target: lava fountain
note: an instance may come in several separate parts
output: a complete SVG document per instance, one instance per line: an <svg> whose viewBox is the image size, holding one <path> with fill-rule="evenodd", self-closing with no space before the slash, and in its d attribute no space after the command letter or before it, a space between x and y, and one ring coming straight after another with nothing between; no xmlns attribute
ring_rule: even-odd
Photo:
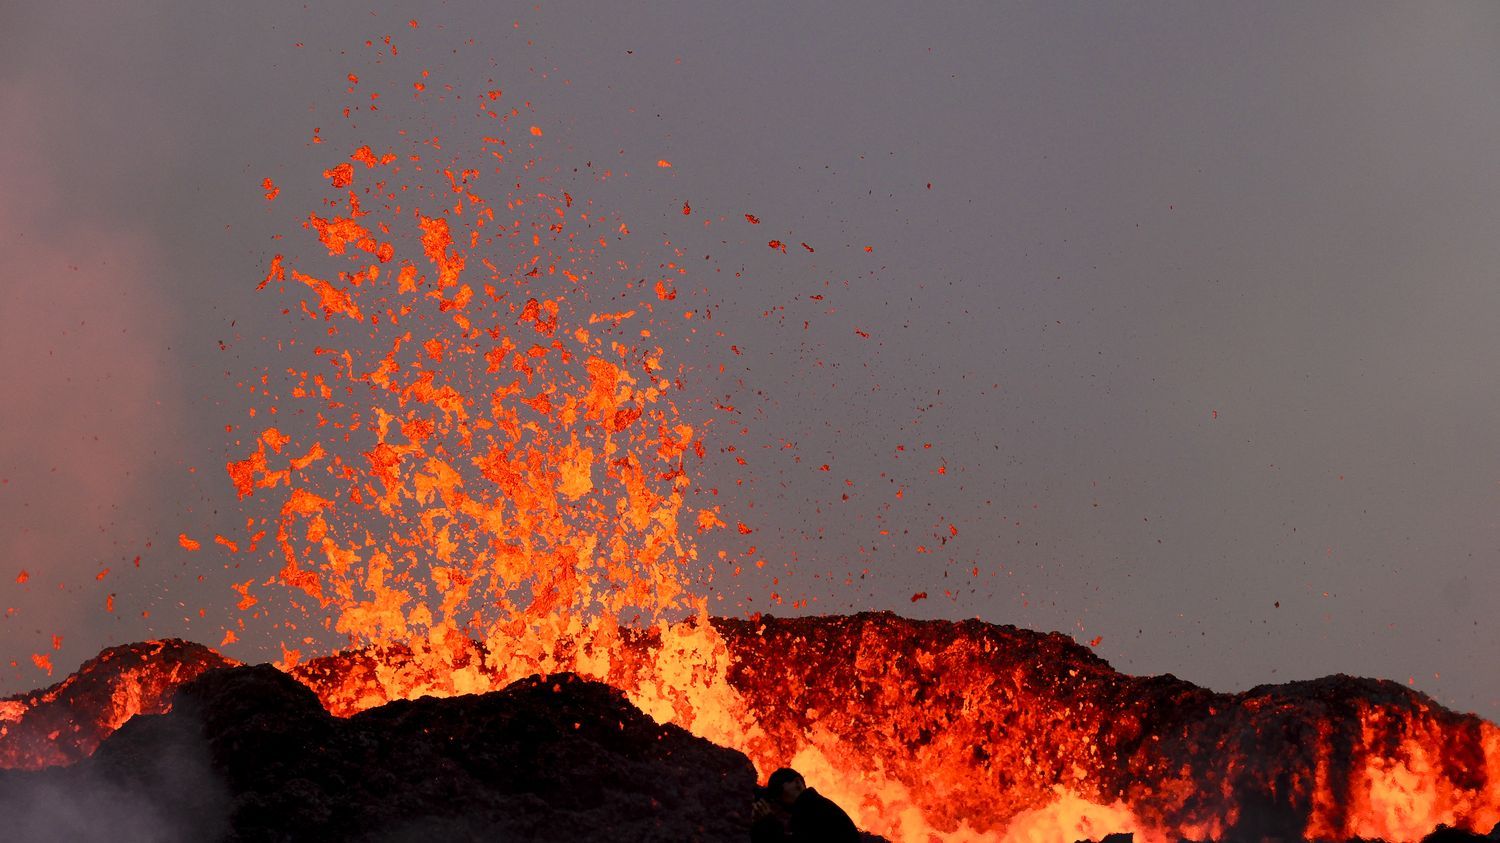
<svg viewBox="0 0 1500 843"><path fill-rule="evenodd" d="M692 417L664 338L692 328L695 312L676 303L680 266L665 260L650 283L613 255L629 226L538 176L536 145L545 132L497 89L477 98L487 134L448 153L437 139L387 151L363 146L325 162L326 196L302 223L313 257L274 256L260 287L283 301L286 314L316 327L280 344L290 364L244 384L268 401L228 475L251 515L243 538L216 537L227 552L251 553L270 535L278 573L237 583L243 616L225 632L221 647L271 615L290 635L280 667L314 690L328 710L343 717L399 699L492 692L530 675L568 671L615 685L646 713L749 756L763 773L789 763L847 808L861 826L896 840L1071 840L1127 830L1146 840L1298 835L1313 839L1416 839L1440 823L1485 830L1500 820L1500 729L1393 684L1339 677L1224 696L1169 677L1125 677L1068 638L979 623L915 622L884 614L802 619L709 620L696 539L732 520L692 492L711 418ZM0 702L0 764L35 768L77 760L133 714L164 710L174 686L226 660L181 642L109 653L57 687ZM327 632L348 639L343 653L303 656Z"/></svg>

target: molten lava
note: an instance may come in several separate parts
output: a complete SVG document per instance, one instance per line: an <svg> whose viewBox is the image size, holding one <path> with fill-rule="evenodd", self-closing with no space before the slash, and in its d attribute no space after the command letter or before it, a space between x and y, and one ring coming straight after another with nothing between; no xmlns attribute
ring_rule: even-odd
<svg viewBox="0 0 1500 843"><path fill-rule="evenodd" d="M284 645L282 668L312 689L330 712L345 717L395 700L497 691L526 676L566 671L612 684L649 715L746 754L762 772L791 764L866 828L896 840L1075 839L1131 830L1145 840L1267 835L1414 840L1441 822L1485 831L1500 819L1500 729L1389 683L1338 677L1223 696L1171 677L1126 677L1069 639L983 623L916 622L886 615L784 620L706 620L695 537L735 519L689 503L708 418L690 418L674 400L686 388L661 341L683 325L674 277L644 280L608 253L629 228L534 174L541 127L521 128L521 108L498 112L499 90L478 99L496 129L474 148L445 156L436 140L399 150L360 149L327 164L328 197L303 223L322 253L303 258L275 255L262 285L318 329L317 344L286 340L287 367L245 384L273 401L227 474L253 515L243 540L219 536L217 546L248 555L270 533L279 572L237 584L240 610L253 622L275 606L282 629L306 623L346 635L352 650L304 660L311 634ZM74 762L135 713L163 711L172 687L226 660L207 650L172 642L109 653L53 689L0 702L0 767L36 767ZM245 631L244 617L226 631L225 644ZM266 179L267 201L282 193Z"/></svg>
<svg viewBox="0 0 1500 843"><path fill-rule="evenodd" d="M847 808L861 826L897 840L1079 839L1132 830L1142 840L1285 837L1417 840L1441 823L1485 831L1500 821L1500 728L1472 716L1456 715L1396 683L1340 677L1257 689L1238 695L1213 693L1171 677L1124 677L1070 638L980 623L916 622L882 613L844 617L675 624L623 635L621 645L571 648L567 667L625 690L632 701L656 718L747 753L761 771L792 765ZM451 672L434 650L371 650L315 659L293 671L334 713L346 714L416 693L446 694L506 686L526 669L471 643L450 654Z"/></svg>
<svg viewBox="0 0 1500 843"><path fill-rule="evenodd" d="M1485 832L1500 820L1500 728L1470 715L1458 715L1395 683L1341 676L1220 695L1170 677L1126 677L1066 637L986 624L911 621L884 613L846 617L666 624L648 630L622 629L616 641L570 641L554 658L625 691L631 702L656 718L746 753L762 771L789 763L847 808L861 826L896 840L1073 840L1132 830L1140 840L1285 838L1417 840L1441 823ZM8 722L0 733L0 766L35 767L76 761L136 711L160 711L173 688L225 660L198 646L169 642L108 651L70 680L39 695L0 702ZM345 717L395 700L501 690L530 665L526 655L491 652L482 642L450 639L442 645L370 647L309 660L290 670L331 712ZM63 753L49 749L48 729L73 721Z"/></svg>
<svg viewBox="0 0 1500 843"><path fill-rule="evenodd" d="M649 344L653 332L632 322L651 302L623 312L595 313L588 302L608 292L594 274L608 241L600 216L572 208L572 196L510 194L502 205L515 219L497 222L496 206L480 195L481 172L435 162L450 190L425 197L439 207L429 216L394 186L406 167L422 173L421 156L377 155L363 147L323 174L343 193L305 223L343 270L304 274L277 255L266 281L295 296L299 286L317 295L298 304L302 312L327 324L312 368L291 371L290 398L309 407L317 423L298 430L264 427L251 454L226 466L241 497L271 494L280 502L273 530L282 559L279 583L298 593L304 609L356 642L381 645L463 635L528 647L540 664L544 642L634 617L653 619L686 606L685 572L697 553L677 526L690 481L684 460L702 445L670 399L678 387L666 373L663 348ZM480 153L519 157L503 139L487 138Z"/></svg>

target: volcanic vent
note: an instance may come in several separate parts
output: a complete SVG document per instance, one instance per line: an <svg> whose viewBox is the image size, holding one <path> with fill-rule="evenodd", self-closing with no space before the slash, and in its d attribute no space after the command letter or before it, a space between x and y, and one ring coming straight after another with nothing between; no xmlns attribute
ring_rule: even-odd
<svg viewBox="0 0 1500 843"><path fill-rule="evenodd" d="M867 829L895 840L1070 840L1133 831L1141 840L1298 838L1415 840L1441 823L1482 831L1500 821L1500 729L1389 682L1339 677L1220 695L1172 677L1126 677L1067 637L981 623L918 621L882 614L793 619L712 619L703 580L758 561L755 547L700 560L698 544L732 522L741 538L755 533L697 484L707 435L733 409L693 395L690 373L667 351L711 319L712 309L687 305L681 251L653 264L627 260L628 224L576 197L541 161L542 127L531 106L487 87L464 98L486 130L473 138L348 148L322 163L322 202L299 217L307 235L272 258L261 284L295 323L277 360L240 383L254 404L225 467L245 513L244 535L179 539L186 552L221 553L238 575L239 611L217 646L255 635L281 637L281 663L245 669L203 646L170 640L110 649L57 686L0 702L0 803L50 805L105 792L112 807L143 799L160 819L198 817L182 834L274 836L289 824L338 836L474 831L568 839L604 826L629 839L737 839L754 774L791 764ZM182 768L223 786L182 800ZM154 768L148 759L165 746L187 766ZM460 817L432 808L456 795L472 811ZM265 544L275 556L271 571L254 554Z"/></svg>
<svg viewBox="0 0 1500 843"><path fill-rule="evenodd" d="M1395 683L1341 676L1220 695L1170 677L1124 676L1068 638L979 623L919 622L881 613L849 617L717 621L634 636L591 663L593 672L648 712L746 754L762 771L790 763L850 810L862 826L895 839L1079 839L1130 830L1141 839L1419 839L1442 823L1484 832L1500 821L1500 729L1473 716L1456 714ZM442 668L406 647L370 648L314 659L290 671L323 704L298 713L336 731L322 710L353 718L361 730L398 722L451 746L468 744L458 711L430 702L394 710L385 704L414 696L507 688L513 680L475 642L464 649L474 663ZM40 695L12 699L0 751L13 767L57 763L58 756L21 758L56 721L46 706L64 706L90 727L74 734L75 752L90 752L121 720L111 701L170 696L171 686L196 674L171 665L212 665L218 658L204 648L174 642L150 648L144 660L111 659L113 671L90 664L91 688L71 680ZM254 763L215 743L215 769L232 771L260 763L290 770L266 748ZM731 770L735 765L692 755L670 761L679 769ZM700 672L696 686L677 670L720 664L722 675ZM744 784L754 777L748 769L713 780ZM618 704L588 696L610 712Z"/></svg>

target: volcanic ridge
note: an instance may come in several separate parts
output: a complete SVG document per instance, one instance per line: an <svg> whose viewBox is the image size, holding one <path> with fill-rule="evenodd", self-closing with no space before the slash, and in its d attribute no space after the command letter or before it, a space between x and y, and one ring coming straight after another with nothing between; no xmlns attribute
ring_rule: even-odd
<svg viewBox="0 0 1500 843"><path fill-rule="evenodd" d="M794 765L865 827L895 840L1100 839L1113 832L1134 833L1139 840L1420 840L1440 826L1474 839L1500 822L1500 728L1392 682L1339 676L1221 695L1170 676L1128 677L1067 637L978 622L914 621L883 612L812 618L715 619L699 628L724 645L737 725L712 720L684 688L669 710L646 713L634 703L670 643L660 632L632 632L616 659L585 677L568 671L504 682L477 643L465 682L427 674L412 649L365 649L318 658L287 670L241 666L200 645L171 640L109 648L56 686L0 701L0 808L14 839L404 840L431 837L548 840L748 840L751 787L775 766ZM489 693L464 693L476 676L494 681Z"/></svg>

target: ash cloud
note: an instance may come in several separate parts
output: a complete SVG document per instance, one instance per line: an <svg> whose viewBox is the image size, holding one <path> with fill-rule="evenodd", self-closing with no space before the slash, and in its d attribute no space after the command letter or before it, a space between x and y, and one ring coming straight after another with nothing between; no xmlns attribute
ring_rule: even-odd
<svg viewBox="0 0 1500 843"><path fill-rule="evenodd" d="M29 664L28 653L51 648L51 634L78 635L103 620L103 595L77 593L101 571L141 545L147 534L151 500L142 490L149 481L165 415L179 412L174 377L153 336L171 311L153 275L160 266L160 249L151 234L110 219L79 195L78 173L63 172L49 152L55 116L46 89L32 83L0 83L0 111L12 116L12 131L0 150L0 282L0 359L5 387L0 407L0 522L11 526L0 534L0 582L10 586L24 569L30 576L30 587L12 586L0 609L15 608L0 656Z"/></svg>

